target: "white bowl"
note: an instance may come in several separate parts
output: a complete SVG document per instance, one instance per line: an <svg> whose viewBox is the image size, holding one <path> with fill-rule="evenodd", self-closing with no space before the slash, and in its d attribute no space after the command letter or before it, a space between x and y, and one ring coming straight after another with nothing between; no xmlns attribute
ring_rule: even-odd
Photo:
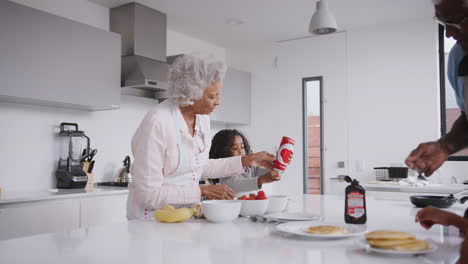
<svg viewBox="0 0 468 264"><path fill-rule="evenodd" d="M268 214L275 213L279 213L284 211L285 210L288 203L288 196L282 195L272 195L268 196L268 201L269 199L268 206L266 212Z"/></svg>
<svg viewBox="0 0 468 264"><path fill-rule="evenodd" d="M241 209L241 202L237 200L208 200L202 202L202 211L206 219L212 222L220 223L223 222L228 222L232 221L238 217Z"/></svg>
<svg viewBox="0 0 468 264"><path fill-rule="evenodd" d="M266 210L268 206L268 199L264 200L239 200L242 202L242 206L240 212L241 216L250 216L261 215L265 214Z"/></svg>

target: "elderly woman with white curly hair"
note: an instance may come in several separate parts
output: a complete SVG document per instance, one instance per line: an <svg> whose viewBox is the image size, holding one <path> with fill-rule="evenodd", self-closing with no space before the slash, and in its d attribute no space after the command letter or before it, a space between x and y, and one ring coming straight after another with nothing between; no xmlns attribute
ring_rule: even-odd
<svg viewBox="0 0 468 264"><path fill-rule="evenodd" d="M132 139L132 149L134 160L131 170L133 181L129 186L129 193L127 213L127 219L140 219L151 218L153 210L161 208L167 204L178 206L193 204L200 201L201 197L205 197L209 199L233 199L236 195L227 185L199 185L199 178L214 178L227 177L242 173L247 166L270 166L275 156L264 152L260 152L248 155L212 160L208 158L211 141L209 116L221 102L220 98L226 66L223 62L206 56L184 55L176 60L169 69L169 90L170 98L159 104L147 113L137 130Z"/></svg>

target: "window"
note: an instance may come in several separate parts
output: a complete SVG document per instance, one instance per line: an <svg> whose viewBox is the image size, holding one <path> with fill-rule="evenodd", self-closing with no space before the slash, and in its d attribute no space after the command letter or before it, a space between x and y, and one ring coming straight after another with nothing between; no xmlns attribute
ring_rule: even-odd
<svg viewBox="0 0 468 264"><path fill-rule="evenodd" d="M309 194L322 194L322 158L323 126L322 95L322 77L303 78L303 122L304 162L304 193Z"/></svg>
<svg viewBox="0 0 468 264"><path fill-rule="evenodd" d="M445 29L443 26L439 26L439 52L440 78L440 87L441 123L441 135L446 134L451 128L455 120L459 117L460 113L460 109L457 104L454 91L447 77L447 66L448 56L451 49L456 42L453 38L445 38ZM449 157L449 160L456 161L468 161L468 149L466 149L456 153Z"/></svg>

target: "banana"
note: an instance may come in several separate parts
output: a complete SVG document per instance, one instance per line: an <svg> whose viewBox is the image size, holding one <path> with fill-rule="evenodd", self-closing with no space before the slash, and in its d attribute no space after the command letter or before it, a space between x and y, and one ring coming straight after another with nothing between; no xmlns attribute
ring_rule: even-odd
<svg viewBox="0 0 468 264"><path fill-rule="evenodd" d="M176 209L172 206L167 204L168 205L166 205L161 209L168 210L172 210Z"/></svg>
<svg viewBox="0 0 468 264"><path fill-rule="evenodd" d="M154 213L154 217L159 221L165 223L183 222L189 219L193 216L194 212L195 211L191 208L183 208L173 209L175 208L169 205L165 205L162 209L155 210Z"/></svg>

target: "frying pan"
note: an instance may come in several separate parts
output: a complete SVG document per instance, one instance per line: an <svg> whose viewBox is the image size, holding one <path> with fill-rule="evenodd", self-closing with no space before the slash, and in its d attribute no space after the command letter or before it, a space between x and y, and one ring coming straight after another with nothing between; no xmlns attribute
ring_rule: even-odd
<svg viewBox="0 0 468 264"><path fill-rule="evenodd" d="M451 194L447 196L423 196L425 195L417 196L410 196L410 201L417 207L421 207L432 206L440 208L447 208L451 206L456 203L457 200L460 200L460 203L464 203L467 199L468 201L468 196L465 196L457 198L460 194L466 191L468 191L468 189L466 189L461 191L454 194Z"/></svg>

